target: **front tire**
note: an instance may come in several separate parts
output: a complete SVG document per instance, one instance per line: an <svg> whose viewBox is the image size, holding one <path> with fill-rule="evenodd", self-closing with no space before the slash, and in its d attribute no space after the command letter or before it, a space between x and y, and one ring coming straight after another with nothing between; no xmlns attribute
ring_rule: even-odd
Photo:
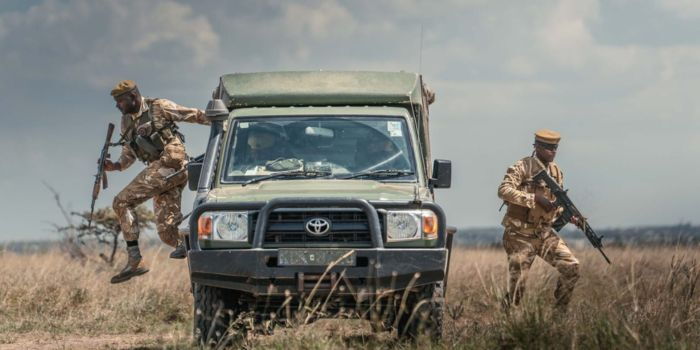
<svg viewBox="0 0 700 350"><path fill-rule="evenodd" d="M193 283L194 310L194 338L197 344L201 346L206 346L219 345L223 342L228 344L232 339L230 332L231 325L238 313L236 307L237 301L232 299L227 290Z"/></svg>
<svg viewBox="0 0 700 350"><path fill-rule="evenodd" d="M442 335L444 308L444 294L443 283L441 282L419 287L409 295L404 312L399 316L398 329L398 335L403 338L417 339L422 336L426 336L435 341L441 340Z"/></svg>

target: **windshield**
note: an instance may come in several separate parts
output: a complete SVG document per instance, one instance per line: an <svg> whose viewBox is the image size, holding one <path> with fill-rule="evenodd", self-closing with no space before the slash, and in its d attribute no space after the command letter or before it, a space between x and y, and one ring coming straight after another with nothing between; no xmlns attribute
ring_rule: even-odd
<svg viewBox="0 0 700 350"><path fill-rule="evenodd" d="M415 180L415 164L408 131L405 119L398 117L375 117L316 116L312 117L287 117L258 119L239 119L233 123L227 154L223 171L222 182L248 182L256 178L280 173L301 174L303 178L315 177L332 178L353 178L357 177L395 181ZM280 174L280 176L268 177L281 180L299 177Z"/></svg>

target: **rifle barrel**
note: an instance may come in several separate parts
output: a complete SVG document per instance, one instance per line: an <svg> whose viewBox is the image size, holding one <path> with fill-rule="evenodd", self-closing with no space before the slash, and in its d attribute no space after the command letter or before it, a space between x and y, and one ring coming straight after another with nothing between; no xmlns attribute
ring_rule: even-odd
<svg viewBox="0 0 700 350"><path fill-rule="evenodd" d="M606 261L607 263L611 265L611 261L610 260L602 249L602 247L599 247L597 248L602 255Z"/></svg>
<svg viewBox="0 0 700 350"><path fill-rule="evenodd" d="M88 219L88 230L90 229L93 216L94 210L94 199L92 202L90 215Z"/></svg>

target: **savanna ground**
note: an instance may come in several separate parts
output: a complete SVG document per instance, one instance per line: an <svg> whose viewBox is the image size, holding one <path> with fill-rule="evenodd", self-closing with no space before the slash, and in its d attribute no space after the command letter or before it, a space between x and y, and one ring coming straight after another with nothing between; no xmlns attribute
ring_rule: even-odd
<svg viewBox="0 0 700 350"><path fill-rule="evenodd" d="M391 348L407 349L412 348L523 348L597 348L614 349L659 348L690 349L700 347L700 281L700 249L696 247L644 247L607 249L614 265L609 267L595 250L588 248L574 249L582 263L582 275L568 314L557 314L551 309L556 272L540 260L534 264L530 277L527 296L522 305L506 313L500 308L506 280L505 254L499 249L458 249L453 258L447 294L443 342L437 344L400 342L388 333L373 333L368 322L340 320L323 321L291 328L277 328L273 336L253 335L240 345L249 348L296 349ZM133 348L148 349L171 348L191 348L192 301L185 262L168 259L166 250L152 249L144 253L151 272L121 285L109 285L109 279L121 266L124 256L120 257L119 266L111 267L97 261L82 264L57 251L24 256L0 251L0 348L17 349L50 348L70 349Z"/></svg>

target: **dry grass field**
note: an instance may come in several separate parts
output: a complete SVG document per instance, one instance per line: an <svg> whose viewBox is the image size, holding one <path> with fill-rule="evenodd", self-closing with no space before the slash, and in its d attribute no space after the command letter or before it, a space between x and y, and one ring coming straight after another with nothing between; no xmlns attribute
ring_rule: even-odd
<svg viewBox="0 0 700 350"><path fill-rule="evenodd" d="M504 348L508 349L595 348L615 349L658 348L690 349L700 347L700 249L696 247L660 247L652 248L607 249L614 265L609 268L595 250L587 248L574 250L582 262L582 275L568 315L558 315L551 308L556 272L540 260L532 268L527 298L521 306L505 314L500 303L504 291L506 276L505 254L499 249L459 249L453 258L448 289L444 340L438 344L398 342L388 333L373 334L368 323L363 321L329 320L291 328L277 328L273 336L251 335L240 347L281 349L408 348ZM108 279L117 269L98 262L82 264L58 252L30 255L0 252L0 349L22 349L45 348L71 349L138 348L142 349L191 348L192 301L185 262L167 259L166 251L154 249L145 253L151 270L148 274L120 285L110 285Z"/></svg>

